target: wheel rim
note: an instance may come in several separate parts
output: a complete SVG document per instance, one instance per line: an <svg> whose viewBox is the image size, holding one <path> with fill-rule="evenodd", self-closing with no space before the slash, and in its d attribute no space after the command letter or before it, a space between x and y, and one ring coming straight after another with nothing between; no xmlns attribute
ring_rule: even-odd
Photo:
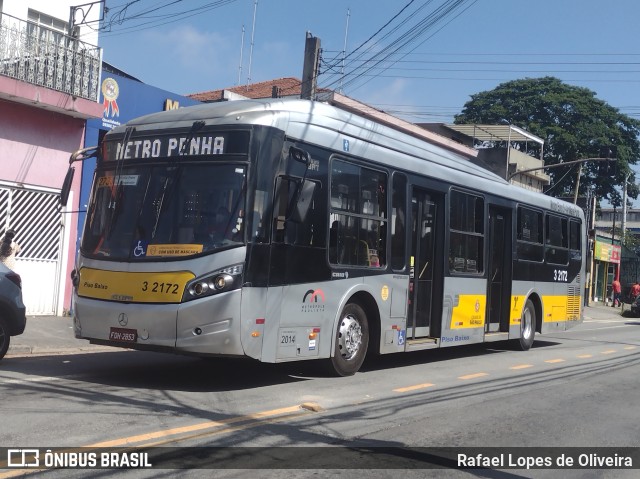
<svg viewBox="0 0 640 479"><path fill-rule="evenodd" d="M522 319L522 334L523 338L527 339L531 336L532 330L532 313L529 308L525 308L524 313Z"/></svg>
<svg viewBox="0 0 640 479"><path fill-rule="evenodd" d="M360 324L356 318L352 315L346 315L341 322L339 332L339 345L342 357L347 360L351 360L356 356L362 345L362 329Z"/></svg>

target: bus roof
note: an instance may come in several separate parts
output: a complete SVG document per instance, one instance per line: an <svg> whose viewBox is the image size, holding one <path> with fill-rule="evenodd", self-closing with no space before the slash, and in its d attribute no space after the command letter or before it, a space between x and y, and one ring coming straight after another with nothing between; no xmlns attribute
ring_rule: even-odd
<svg viewBox="0 0 640 479"><path fill-rule="evenodd" d="M206 125L263 125L282 129L288 138L303 141L381 163L391 164L397 167L447 181L458 186L471 188L576 216L582 216L582 210L573 204L510 184L502 178L468 160L465 156L411 135L356 114L324 103L295 99L259 99L221 102L196 105L139 117L111 130L110 134L124 133L126 127L135 127L136 131L182 128L189 129L195 121L204 121Z"/></svg>

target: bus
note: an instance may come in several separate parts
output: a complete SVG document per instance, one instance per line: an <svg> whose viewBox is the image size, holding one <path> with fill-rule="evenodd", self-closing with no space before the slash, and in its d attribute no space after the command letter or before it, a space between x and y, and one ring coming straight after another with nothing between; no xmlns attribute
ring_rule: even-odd
<svg viewBox="0 0 640 479"><path fill-rule="evenodd" d="M531 348L535 335L565 330L581 322L585 271L585 222L582 210L573 204L518 187L448 149L328 104L296 99L266 99L203 104L140 117L108 132L99 146L74 153L69 163L98 156L73 278L74 336L102 345L204 356L247 357L270 363L322 359L338 376L354 375L368 354L387 354L505 340L524 350ZM71 180L68 175L61 196L66 197Z"/></svg>

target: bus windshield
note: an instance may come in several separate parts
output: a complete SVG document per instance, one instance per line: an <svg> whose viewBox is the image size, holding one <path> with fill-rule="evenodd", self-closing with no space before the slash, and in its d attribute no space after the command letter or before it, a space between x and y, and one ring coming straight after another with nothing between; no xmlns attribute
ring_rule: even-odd
<svg viewBox="0 0 640 479"><path fill-rule="evenodd" d="M99 169L96 173L81 247L83 254L123 261L191 256L234 246L244 244L244 219L246 188L246 166L241 164L207 163L165 164L127 166L109 169Z"/></svg>

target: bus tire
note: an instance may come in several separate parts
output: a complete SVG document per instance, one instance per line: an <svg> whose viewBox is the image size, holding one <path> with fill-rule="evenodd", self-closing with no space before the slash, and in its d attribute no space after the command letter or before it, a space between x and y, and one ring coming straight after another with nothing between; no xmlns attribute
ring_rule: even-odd
<svg viewBox="0 0 640 479"><path fill-rule="evenodd" d="M9 346L10 340L9 324L4 318L0 317L0 360L4 357L7 351Z"/></svg>
<svg viewBox="0 0 640 479"><path fill-rule="evenodd" d="M534 342L537 323L537 320L535 307L532 301L529 298L526 302L522 313L520 325L520 335L518 343L521 350L525 351L530 349Z"/></svg>
<svg viewBox="0 0 640 479"><path fill-rule="evenodd" d="M361 306L355 303L348 303L344 308L341 314L336 333L334 354L331 358L333 369L338 376L350 376L355 374L360 368L365 358L368 346L369 338L369 329L366 315Z"/></svg>

